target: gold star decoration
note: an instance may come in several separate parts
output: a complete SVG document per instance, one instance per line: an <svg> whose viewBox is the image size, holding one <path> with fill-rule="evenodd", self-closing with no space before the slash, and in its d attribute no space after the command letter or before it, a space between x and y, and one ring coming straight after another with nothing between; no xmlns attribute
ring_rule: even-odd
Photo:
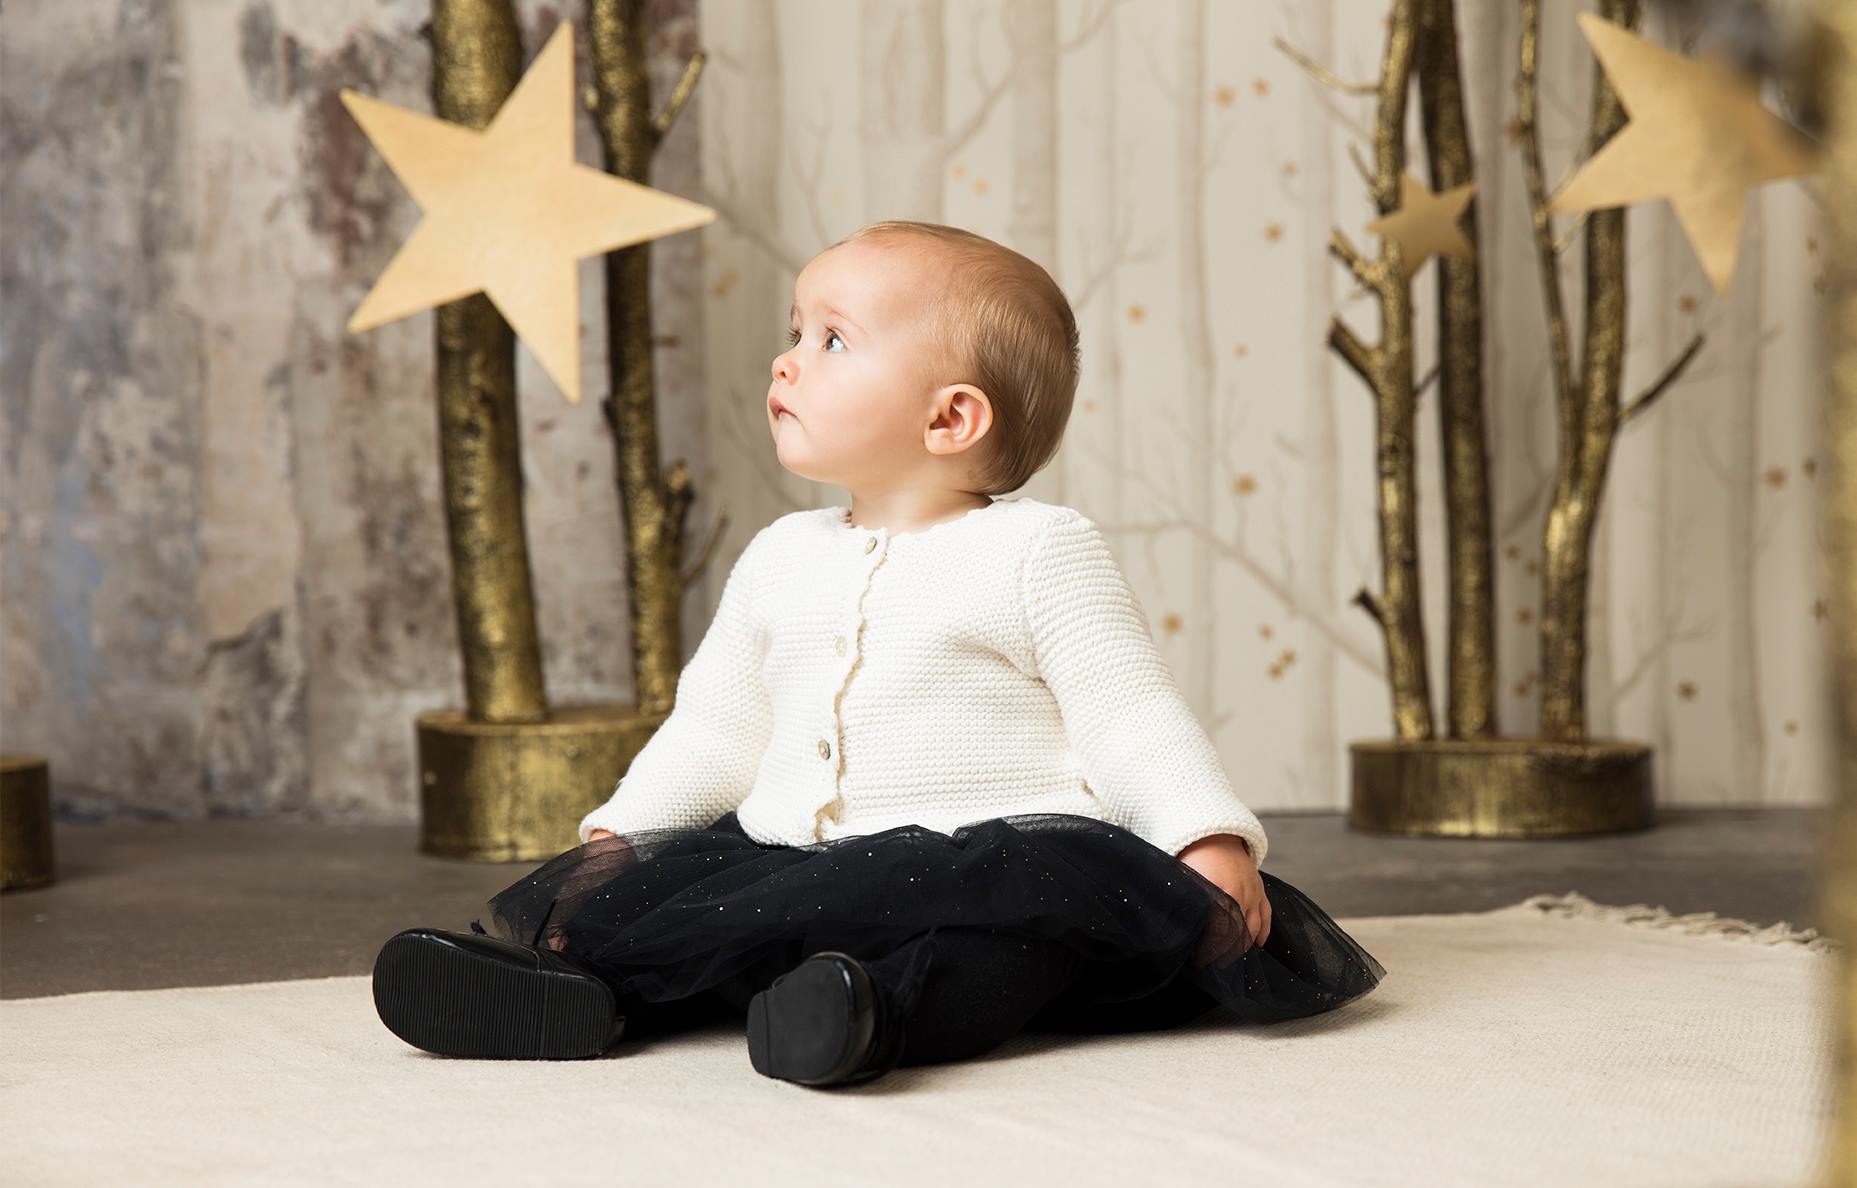
<svg viewBox="0 0 1857 1188"><path fill-rule="evenodd" d="M1657 197L1667 198L1717 293L1726 293L1732 280L1748 190L1751 186L1808 172L1816 167L1816 148L1809 139L1761 105L1759 90L1716 55L1692 61L1587 12L1576 17L1630 121L1585 163L1549 203L1549 212L1562 213L1626 205Z"/></svg>
<svg viewBox="0 0 1857 1188"><path fill-rule="evenodd" d="M1474 251L1458 224L1475 191L1475 183L1468 183L1440 193L1432 193L1423 181L1410 172L1401 177L1401 201L1399 209L1368 224L1366 229L1400 244L1403 276L1409 279L1433 253L1469 257Z"/></svg>
<svg viewBox="0 0 1857 1188"><path fill-rule="evenodd" d="M486 128L480 132L343 89L341 99L422 211L423 216L348 322L350 332L365 330L479 292L485 293L571 403L580 399L578 259L703 225L715 219L716 211L574 161L573 25L563 21Z"/></svg>

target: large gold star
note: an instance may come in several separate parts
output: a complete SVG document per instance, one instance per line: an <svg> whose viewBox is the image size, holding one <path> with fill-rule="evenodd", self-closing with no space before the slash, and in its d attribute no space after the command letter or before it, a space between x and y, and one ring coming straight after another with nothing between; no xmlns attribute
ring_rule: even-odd
<svg viewBox="0 0 1857 1188"><path fill-rule="evenodd" d="M1550 212L1561 213L1625 205L1657 197L1667 198L1717 292L1726 294L1734 272L1748 187L1808 172L1817 165L1813 142L1761 105L1758 89L1717 56L1691 61L1588 12L1576 17L1630 120L1584 165L1549 203Z"/></svg>
<svg viewBox="0 0 1857 1188"><path fill-rule="evenodd" d="M563 21L483 132L343 90L341 99L424 213L347 325L357 332L457 299L484 291L571 403L580 399L578 259L703 225L717 217L711 209L575 162L573 143L573 39L571 23Z"/></svg>
<svg viewBox="0 0 1857 1188"><path fill-rule="evenodd" d="M1467 257L1473 255L1473 249L1458 224L1475 191L1475 183L1468 183L1440 193L1431 192L1424 181L1409 172L1401 176L1401 205L1397 210L1368 224L1366 229L1399 243L1403 276L1409 279L1433 253Z"/></svg>

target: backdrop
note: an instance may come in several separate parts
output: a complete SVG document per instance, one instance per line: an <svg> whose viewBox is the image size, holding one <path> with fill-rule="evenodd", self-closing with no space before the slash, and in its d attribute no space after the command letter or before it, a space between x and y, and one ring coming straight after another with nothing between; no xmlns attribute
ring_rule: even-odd
<svg viewBox="0 0 1857 1188"><path fill-rule="evenodd" d="M656 159L655 186L718 208L717 223L652 245L663 447L697 470L696 540L723 508L732 519L709 576L686 602L686 655L700 638L728 568L755 530L785 512L849 499L780 468L762 414L770 359L782 349L794 275L817 250L869 221L900 216L969 226L1041 261L1071 296L1083 329L1084 373L1065 449L1020 493L1077 507L1104 525L1187 696L1253 808L1331 810L1346 804L1346 741L1391 732L1380 635L1351 597L1379 580L1368 394L1322 344L1334 311L1372 340L1376 309L1324 250L1333 225L1370 248L1372 208L1347 146L1366 146L1371 100L1321 86L1273 42L1278 38L1354 83L1376 77L1384 28L1372 0L1224 4L1206 0L658 0L650 45L658 106L698 46L712 55L694 97ZM416 812L412 715L462 700L438 473L430 313L351 337L341 327L417 219L417 210L336 98L342 87L430 110L424 0L77 0L2 11L6 253L3 267L0 719L5 747L48 754L67 816L241 814L411 821ZM1698 331L1708 344L1678 385L1620 435L1596 544L1589 725L1654 743L1660 804L1823 804L1831 788L1827 597L1814 495L1819 456L1821 209L1812 180L1755 190L1733 291L1716 297L1664 203L1631 210L1627 393L1642 391ZM1540 535L1556 450L1543 307L1514 132L1518 28L1513 5L1465 4L1458 19L1480 197L1497 559L1502 728L1533 728ZM598 262L584 261L584 402L566 406L524 350L519 357L529 525L550 699L631 698L612 444L597 407L606 380ZM1594 62L1566 4L1545 8L1541 108L1550 186L1579 153ZM1434 394L1420 400L1422 571L1435 690L1442 685L1444 562ZM1419 375L1435 357L1434 264L1417 275ZM532 56L567 8L524 0L524 50ZM1578 245L1563 258L1578 335ZM579 159L600 159L584 119Z"/></svg>

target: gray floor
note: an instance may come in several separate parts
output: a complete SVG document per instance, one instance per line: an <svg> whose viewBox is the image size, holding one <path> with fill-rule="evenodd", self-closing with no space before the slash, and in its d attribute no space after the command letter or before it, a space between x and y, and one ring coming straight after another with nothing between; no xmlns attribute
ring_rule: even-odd
<svg viewBox="0 0 1857 1188"><path fill-rule="evenodd" d="M382 942L406 926L466 928L490 896L540 863L482 864L418 854L415 828L212 822L195 824L68 825L56 828L57 883L0 894L0 998L366 974ZM1655 829L1635 834L1532 842L1417 839L1352 832L1341 815L1262 815L1272 843L1263 869L1301 888L1336 917L1487 910L1536 894L1576 890L1601 903L1650 903L1681 913L1707 910L1760 923L1820 927L1813 891L1822 809L1666 811Z"/></svg>

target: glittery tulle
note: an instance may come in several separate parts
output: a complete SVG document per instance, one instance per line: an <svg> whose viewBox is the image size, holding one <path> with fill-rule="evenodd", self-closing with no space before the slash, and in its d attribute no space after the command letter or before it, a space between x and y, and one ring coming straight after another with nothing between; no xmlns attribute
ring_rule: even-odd
<svg viewBox="0 0 1857 1188"><path fill-rule="evenodd" d="M914 824L808 846L763 845L744 834L733 812L705 828L653 830L594 840L563 852L488 901L494 928L503 938L556 948L590 966L632 1001L659 1002L686 998L727 983L764 985L815 951L831 948L872 960L931 930L973 926L1056 942L1082 956L1081 973L1048 1017L1065 1016L1081 1029L1137 1029L1151 1024L1143 1004L1167 1002L1167 1017L1178 1022L1183 991L1208 1012L1221 1004L1252 1022L1275 1022L1329 1011L1373 989L1386 971L1302 891L1264 870L1259 873L1273 910L1265 945L1254 947L1237 903L1198 872L1129 831L1089 817L1060 814L1014 815L970 823L950 835Z"/></svg>

